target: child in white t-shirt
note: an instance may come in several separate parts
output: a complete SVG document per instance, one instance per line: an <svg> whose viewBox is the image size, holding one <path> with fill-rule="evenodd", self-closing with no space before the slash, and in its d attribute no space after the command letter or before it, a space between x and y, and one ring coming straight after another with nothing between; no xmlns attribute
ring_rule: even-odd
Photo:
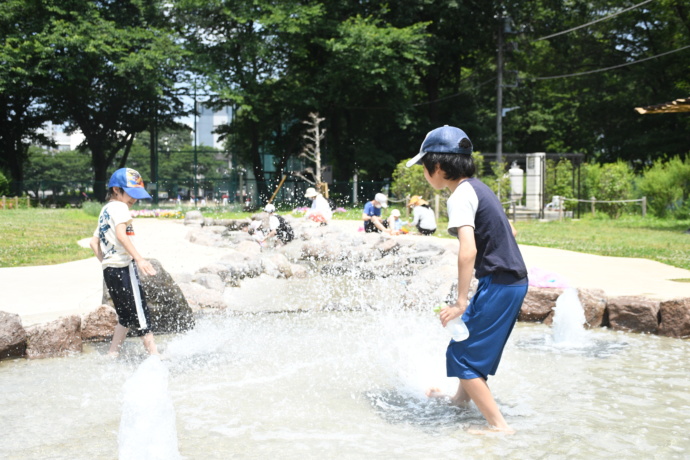
<svg viewBox="0 0 690 460"><path fill-rule="evenodd" d="M113 174L108 184L109 189L106 197L108 201L103 207L99 216L98 226L90 243L91 248L102 265L105 282L118 315L118 322L114 331L108 355L113 357L117 356L130 328L134 330L136 335L142 337L145 348L152 355L159 355L151 329L149 310L139 277L139 270L149 276L155 275L156 271L149 261L143 258L135 248L132 239L134 235L130 208L139 199L151 198L144 188L143 180L137 171L129 168L121 168Z"/></svg>

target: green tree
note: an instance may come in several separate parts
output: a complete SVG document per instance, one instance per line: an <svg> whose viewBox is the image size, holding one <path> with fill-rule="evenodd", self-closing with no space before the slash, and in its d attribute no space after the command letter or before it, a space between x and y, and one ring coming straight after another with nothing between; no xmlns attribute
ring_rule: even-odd
<svg viewBox="0 0 690 460"><path fill-rule="evenodd" d="M609 201L628 200L632 198L634 176L632 171L628 164L622 161L603 165L593 164L586 164L584 168L584 173L586 188L588 196L592 196L601 201ZM596 205L597 210L601 210L611 217L618 218L627 207L627 203L601 203Z"/></svg>
<svg viewBox="0 0 690 460"><path fill-rule="evenodd" d="M184 54L175 36L167 27L162 2L154 0L132 0L120 2L95 2L87 0L56 1L42 2L49 20L39 39L45 45L40 56L49 70L49 102L58 115L67 121L67 131L80 130L86 138L82 148L90 150L94 175L94 193L99 200L103 200L109 168L121 167L125 163L135 135L155 125L159 127L174 126L174 117L184 113L182 101L174 90L183 62ZM120 165L112 164L118 152L122 152Z"/></svg>
<svg viewBox="0 0 690 460"><path fill-rule="evenodd" d="M666 161L658 160L651 166L645 170L643 176L637 180L638 195L647 197L648 207L653 214L659 217L665 217L671 212L676 212L686 207L690 199L690 157L683 161L678 156Z"/></svg>
<svg viewBox="0 0 690 460"><path fill-rule="evenodd" d="M0 3L0 166L9 173L14 188L13 193L17 195L21 194L20 188L25 176L24 169L29 156L29 148L32 143L49 145L50 141L38 130L52 117L49 108L44 103L46 85L41 84L48 69L40 54L45 47L38 38L43 26L44 16L39 2L26 2L22 0L6 0Z"/></svg>
<svg viewBox="0 0 690 460"><path fill-rule="evenodd" d="M557 162L547 158L546 163L545 192L545 202L551 201L554 196L559 196L567 198L574 198L573 183L573 168L571 162L566 159L561 159ZM562 207L567 209L577 206L572 202L563 202Z"/></svg>

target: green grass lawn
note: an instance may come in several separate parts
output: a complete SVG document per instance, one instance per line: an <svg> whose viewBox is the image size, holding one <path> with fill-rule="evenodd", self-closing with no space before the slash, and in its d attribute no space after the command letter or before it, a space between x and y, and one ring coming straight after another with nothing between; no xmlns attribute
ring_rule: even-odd
<svg viewBox="0 0 690 460"><path fill-rule="evenodd" d="M690 234L683 233L690 227L690 220L663 220L647 217L626 216L617 220L605 218L588 218L558 222L520 221L515 224L518 231L518 243L523 244L563 249L607 256L646 258L681 268L690 269ZM0 211L0 267L43 265L61 263L90 257L92 252L77 245L77 241L91 236L96 224L99 205L86 209L32 209ZM215 210L204 210L204 216L219 218L245 218L253 214L243 212L222 212ZM343 213L334 213L334 219L360 220L362 210L358 208L352 208ZM440 237L448 237L446 220L441 218L436 235Z"/></svg>
<svg viewBox="0 0 690 460"><path fill-rule="evenodd" d="M515 226L518 231L517 241L521 244L563 249L586 253L608 256L646 258L681 268L690 269L690 234L683 233L690 228L690 220L662 220L649 217L626 216L616 220L605 218L588 218L580 220L570 220L546 222L532 221L516 222Z"/></svg>
<svg viewBox="0 0 690 460"><path fill-rule="evenodd" d="M11 267L55 264L83 259L93 255L92 251L81 247L77 244L78 240L89 237L93 234L97 224L97 216L89 215L80 209L21 209L0 211L0 267Z"/></svg>

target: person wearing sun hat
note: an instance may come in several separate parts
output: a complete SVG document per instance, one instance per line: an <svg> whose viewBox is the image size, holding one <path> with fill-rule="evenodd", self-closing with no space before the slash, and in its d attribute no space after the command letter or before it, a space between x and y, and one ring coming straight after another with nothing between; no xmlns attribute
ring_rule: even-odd
<svg viewBox="0 0 690 460"><path fill-rule="evenodd" d="M382 193L376 193L374 199L365 203L362 216L364 231L371 234L372 232L379 233L386 232L388 224L387 220L381 219L382 209L388 207L388 199L386 195Z"/></svg>
<svg viewBox="0 0 690 460"><path fill-rule="evenodd" d="M488 376L496 373L506 343L515 324L528 288L527 270L516 241L513 229L500 202L491 189L474 176L475 168L472 156L473 146L467 134L459 128L446 125L430 131L425 138L417 155L407 162L408 168L418 163L423 166L425 179L436 190L450 188L451 194L447 201L449 233L458 239L458 276L457 299L442 308L439 315L443 326L460 316L469 331L469 337L461 341L450 340L446 354L447 376L460 378L457 393L449 399L454 405L465 406L472 400L488 422L488 427L467 430L474 433L498 432L508 434L515 433L501 413L487 384ZM476 292L469 301L469 288L474 274L479 282ZM426 393L430 396L440 396L440 390L433 388Z"/></svg>
<svg viewBox="0 0 690 460"><path fill-rule="evenodd" d="M329 203L323 196L321 193L317 192L315 188L309 187L305 192L305 197L311 199L312 203L310 208L305 215L306 218L315 222L319 222L322 225L326 225L330 222L333 213Z"/></svg>
<svg viewBox="0 0 690 460"><path fill-rule="evenodd" d="M412 196L409 201L408 206L412 208L413 214L413 220L411 223L412 226L416 226L420 234L425 235L431 235L435 233L437 225L434 211L429 207L429 203L420 196Z"/></svg>
<svg viewBox="0 0 690 460"><path fill-rule="evenodd" d="M114 172L108 183L107 202L103 207L99 215L98 224L90 243L93 252L101 263L106 286L113 301L118 317L118 321L113 334L108 355L116 358L130 328L136 336L142 337L145 348L152 355L159 355L151 329L150 315L145 294L139 278L140 273L151 276L155 275L156 271L149 261L143 258L134 246L133 240L134 232L130 210L137 200L150 198L140 174L132 168L121 168Z"/></svg>

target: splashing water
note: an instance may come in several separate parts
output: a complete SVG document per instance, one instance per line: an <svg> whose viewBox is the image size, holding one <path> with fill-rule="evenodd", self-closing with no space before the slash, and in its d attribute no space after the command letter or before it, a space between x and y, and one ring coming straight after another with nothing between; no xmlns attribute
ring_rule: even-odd
<svg viewBox="0 0 690 460"><path fill-rule="evenodd" d="M553 325L553 339L556 344L560 344L568 346L581 346L586 344L585 338L586 334L584 327L586 320L583 308L578 297L577 289L572 288L566 288L562 294L558 297L554 310Z"/></svg>
<svg viewBox="0 0 690 460"><path fill-rule="evenodd" d="M181 458L178 449L178 443L175 422L175 412L168 389L168 370L158 356L151 356L142 362L132 376L124 384L124 393L122 413L118 439L120 460L132 460L144 458L154 460L173 460Z"/></svg>

